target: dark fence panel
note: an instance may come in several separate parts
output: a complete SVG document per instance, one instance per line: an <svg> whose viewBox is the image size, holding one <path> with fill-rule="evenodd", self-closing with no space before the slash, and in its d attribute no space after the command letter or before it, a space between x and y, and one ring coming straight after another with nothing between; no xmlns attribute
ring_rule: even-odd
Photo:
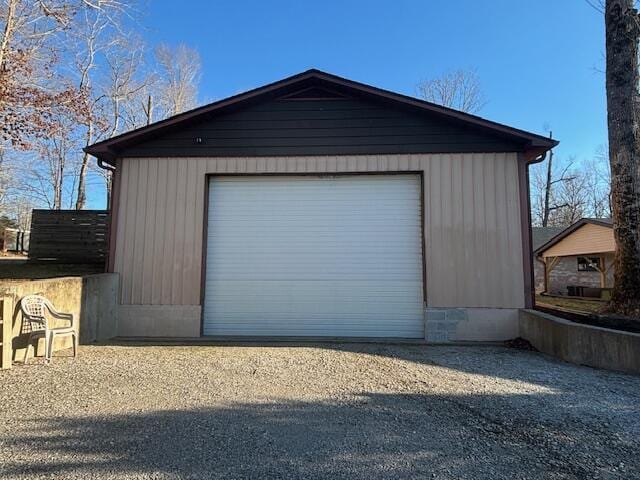
<svg viewBox="0 0 640 480"><path fill-rule="evenodd" d="M93 264L106 262L108 250L109 222L109 212L104 210L33 210L32 215L29 259L55 261L63 263L72 263Z"/></svg>

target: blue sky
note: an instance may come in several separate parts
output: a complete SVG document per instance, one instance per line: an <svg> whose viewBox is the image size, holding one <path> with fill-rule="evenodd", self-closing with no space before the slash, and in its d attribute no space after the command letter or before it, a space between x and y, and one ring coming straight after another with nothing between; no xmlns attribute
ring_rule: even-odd
<svg viewBox="0 0 640 480"><path fill-rule="evenodd" d="M591 158L599 145L606 143L606 110L604 80L604 23L601 15L583 0L440 0L348 1L326 0L322 2L273 0L266 1L218 0L203 1L149 0L143 23L147 28L143 33L150 45L186 43L202 52L203 73L200 94L203 103L228 96L311 68L315 68L383 88L414 96L417 81L460 67L477 69L488 104L479 112L482 117L542 134L548 124L561 143L557 150L557 158L575 157L579 160Z"/></svg>

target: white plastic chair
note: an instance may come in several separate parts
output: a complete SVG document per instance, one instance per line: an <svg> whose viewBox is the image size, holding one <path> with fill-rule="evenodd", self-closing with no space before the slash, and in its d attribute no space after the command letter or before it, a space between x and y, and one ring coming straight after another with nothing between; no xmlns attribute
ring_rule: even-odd
<svg viewBox="0 0 640 480"><path fill-rule="evenodd" d="M45 337L45 363L51 362L54 340L56 336L72 336L73 346L73 356L76 357L77 353L77 335L74 324L74 318L72 314L59 312L55 309L49 300L44 297L37 295L27 295L21 299L20 303L23 316L23 321L29 321L31 328L27 341L23 365L27 363L29 350L31 343L34 338L41 337ZM54 327L52 328L47 318L47 309L52 318L67 320L69 324L68 326Z"/></svg>

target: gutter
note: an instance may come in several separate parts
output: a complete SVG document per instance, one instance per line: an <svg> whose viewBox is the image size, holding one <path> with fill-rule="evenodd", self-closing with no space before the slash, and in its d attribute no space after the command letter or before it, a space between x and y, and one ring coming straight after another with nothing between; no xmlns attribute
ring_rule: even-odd
<svg viewBox="0 0 640 480"><path fill-rule="evenodd" d="M111 172L115 172L116 169L115 166L99 158L97 158L97 163L98 167Z"/></svg>

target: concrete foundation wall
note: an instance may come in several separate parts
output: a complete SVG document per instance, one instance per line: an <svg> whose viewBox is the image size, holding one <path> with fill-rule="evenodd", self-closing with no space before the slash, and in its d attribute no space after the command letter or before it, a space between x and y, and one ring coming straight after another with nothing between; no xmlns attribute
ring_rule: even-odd
<svg viewBox="0 0 640 480"><path fill-rule="evenodd" d="M489 308L428 308L425 312L425 338L428 342L439 343L462 341L500 341L518 337L518 309L510 308L503 309ZM201 336L201 307L197 305L185 306L119 305L118 336L125 337L164 337L195 338Z"/></svg>
<svg viewBox="0 0 640 480"><path fill-rule="evenodd" d="M201 305L119 305L119 314L118 337L176 337L189 338L200 337L201 325Z"/></svg>
<svg viewBox="0 0 640 480"><path fill-rule="evenodd" d="M442 343L460 341L502 341L518 337L518 309L512 309L474 308L446 309L428 308L425 313L425 339L432 343Z"/></svg>
<svg viewBox="0 0 640 480"><path fill-rule="evenodd" d="M67 277L51 279L27 281L23 280L0 281L0 295L12 303L13 358L21 361L24 354L29 326L23 323L19 300L27 294L39 294L50 300L56 310L74 315L75 324L78 329L80 343L90 343L94 341L102 341L116 336L118 311L117 305L118 275L110 273L77 277ZM69 348L71 344L70 336L56 339L54 350ZM40 340L35 352L38 356L44 354L44 340ZM54 326L68 325L66 321L50 319Z"/></svg>
<svg viewBox="0 0 640 480"><path fill-rule="evenodd" d="M640 334L636 334L579 324L537 311L531 310L521 310L519 320L520 336L528 341L537 349L542 352L572 363L600 368L630 372L640 373Z"/></svg>

